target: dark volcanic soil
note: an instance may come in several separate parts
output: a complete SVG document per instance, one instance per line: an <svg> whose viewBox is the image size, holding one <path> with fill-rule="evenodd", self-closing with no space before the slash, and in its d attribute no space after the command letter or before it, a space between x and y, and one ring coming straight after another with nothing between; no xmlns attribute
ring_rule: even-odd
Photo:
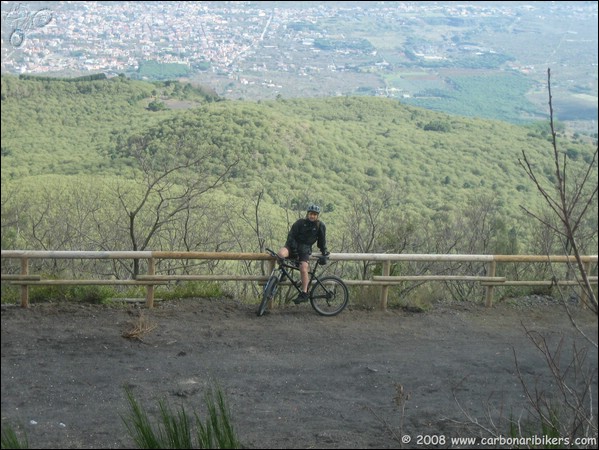
<svg viewBox="0 0 599 450"><path fill-rule="evenodd" d="M34 304L30 309L4 305L1 313L2 331L1 406L3 431L8 424L28 438L30 448L131 448L134 444L121 418L129 413L124 387L130 387L137 400L155 418L161 398L176 410L180 405L205 417L204 395L218 384L227 399L237 435L245 448L431 448L417 442L418 436L472 437L481 435L481 428L472 425L474 419L490 427L489 414L501 425L500 417L527 415L528 405L516 369L515 358L526 383L551 390L553 384L543 357L526 335L524 328L543 334L553 347L564 337L563 358L567 361L574 341L586 345L567 317L562 306L546 301L521 307L505 303L490 308L469 304L438 304L429 312L418 313L401 311L369 312L348 309L335 318L320 317L307 305L282 307L259 319L255 313L256 305L246 305L227 299L198 299L159 303L152 311L134 304L120 308L78 304ZM597 342L597 315L576 308L576 321ZM141 321L154 327L139 340L122 336ZM403 412L395 398L402 387L405 400ZM597 368L596 348L589 351L591 366ZM460 448L447 444L440 448Z"/></svg>

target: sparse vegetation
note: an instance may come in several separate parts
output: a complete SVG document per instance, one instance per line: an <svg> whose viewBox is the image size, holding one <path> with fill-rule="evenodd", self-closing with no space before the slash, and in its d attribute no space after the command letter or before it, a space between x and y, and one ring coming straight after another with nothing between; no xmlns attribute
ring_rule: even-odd
<svg viewBox="0 0 599 450"><path fill-rule="evenodd" d="M1 449L25 449L29 448L27 436L25 434L22 438L18 436L16 431L12 426L7 424L3 424L2 428L1 437Z"/></svg>
<svg viewBox="0 0 599 450"><path fill-rule="evenodd" d="M137 340L142 341L144 336L154 330L157 326L154 322L147 318L144 314L140 312L138 316L132 321L127 324L127 328L123 331L122 335L124 338Z"/></svg>
<svg viewBox="0 0 599 450"><path fill-rule="evenodd" d="M158 420L152 420L144 408L139 404L130 388L124 388L130 408L130 414L123 419L128 432L138 447L146 449L159 448L186 449L196 448L205 449L229 449L242 448L233 426L231 414L226 403L224 394L220 388L216 388L216 393L208 392L205 396L207 415L204 421L195 411L192 418L182 407L176 412L163 400L158 401L160 416Z"/></svg>
<svg viewBox="0 0 599 450"><path fill-rule="evenodd" d="M141 302L145 301L146 291L144 287L94 286L69 286L31 286L29 298L31 303L46 302L78 302L114 306L119 304L121 299L137 299ZM155 296L163 300L171 300L183 298L216 298L224 295L223 286L215 282L187 282L166 286L156 287ZM2 283L2 303L9 304L18 304L20 300L19 287Z"/></svg>

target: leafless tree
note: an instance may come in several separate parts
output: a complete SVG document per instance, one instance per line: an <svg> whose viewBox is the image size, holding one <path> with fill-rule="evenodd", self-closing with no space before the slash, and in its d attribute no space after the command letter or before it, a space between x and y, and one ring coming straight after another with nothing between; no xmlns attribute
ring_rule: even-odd
<svg viewBox="0 0 599 450"><path fill-rule="evenodd" d="M596 203L597 191L597 146L595 150L592 159L580 174L576 174L571 180L572 173L568 166L568 158L566 153L558 151L557 138L554 123L554 114L552 102L550 69L547 70L550 116L550 120L555 178L554 184L547 186L535 170L533 164L523 150L519 162L542 196L545 202L557 217L557 222L552 221L523 207L526 212L541 222L547 227L552 230L561 238L563 247L567 254L573 254L576 261L576 268L580 278L580 284L586 294L591 310L598 314L597 298L589 280L589 275L581 257L580 246L578 240L578 234L586 216Z"/></svg>
<svg viewBox="0 0 599 450"><path fill-rule="evenodd" d="M351 252L364 253L403 253L413 238L414 228L399 208L397 189L390 187L381 194L376 195L370 190L362 193L354 197L344 223L345 237L344 248ZM377 263L363 261L361 271L361 278L366 279L370 276L370 268Z"/></svg>
<svg viewBox="0 0 599 450"><path fill-rule="evenodd" d="M478 427L486 434L493 436L504 433L508 426L512 435L526 437L540 429L545 435L559 437L563 448L592 448L596 447L597 425L597 368L595 360L588 355L596 355L597 347L596 337L578 325L562 296L563 303L570 319L576 330L590 345L591 353L573 339L570 357L565 350L565 340L562 336L554 347L546 336L522 326L531 342L543 355L552 382L542 386L530 380L522 370L515 349L513 349L517 374L529 405L529 417L508 417L506 425L504 413L499 414L498 420L490 414L484 424L460 407L470 422ZM597 148L587 167L573 177L569 170L567 156L558 151L551 96L550 71L548 71L549 99L555 181L553 185L547 186L536 172L533 164L525 153L519 162L540 192L551 213L545 210L536 214L523 207L525 211L537 220L549 233L543 234L548 255L553 248L550 243L557 238L567 254L573 254L576 261L576 269L579 274L579 285L583 288L591 310L597 315L597 300L589 281L587 271L581 259L579 242L586 215L593 214L592 210L596 202L597 188ZM575 438L582 438L583 444L576 443Z"/></svg>
<svg viewBox="0 0 599 450"><path fill-rule="evenodd" d="M514 349L514 355L518 376L531 409L532 414L544 429L555 431L560 437L567 437L570 443L575 443L575 438L597 436L596 394L593 400L597 379L597 367L588 360L588 347L578 347L574 341L572 345L572 354L570 358L563 357L565 339L561 338L555 347L551 346L546 337L525 327L527 335L532 342L545 358L546 365L554 381L549 388L533 387L526 381Z"/></svg>
<svg viewBox="0 0 599 450"><path fill-rule="evenodd" d="M137 168L139 190L134 191L119 185L116 193L118 202L127 215L128 220L127 230L132 250L145 250L160 230L201 205L197 200L204 194L222 185L227 179L231 171L240 162L236 155L225 155L218 145L202 142L201 137L185 130L178 130L169 140L163 139L159 132L130 138L121 152L135 161ZM134 260L133 276L139 274L139 261Z"/></svg>

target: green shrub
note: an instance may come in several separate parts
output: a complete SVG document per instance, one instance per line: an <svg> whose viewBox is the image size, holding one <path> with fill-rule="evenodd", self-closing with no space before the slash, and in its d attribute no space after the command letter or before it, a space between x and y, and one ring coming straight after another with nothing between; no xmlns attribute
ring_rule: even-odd
<svg viewBox="0 0 599 450"><path fill-rule="evenodd" d="M117 291L114 287L107 286L85 285L75 285L71 286L65 285L47 285L43 286L30 286L29 297L31 303L42 303L52 301L83 302L97 304L102 304L107 299L115 296Z"/></svg>

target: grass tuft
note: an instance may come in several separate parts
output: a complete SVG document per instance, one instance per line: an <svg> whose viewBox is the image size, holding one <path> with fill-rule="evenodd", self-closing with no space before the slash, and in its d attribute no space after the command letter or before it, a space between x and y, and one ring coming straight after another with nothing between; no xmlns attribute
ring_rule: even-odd
<svg viewBox="0 0 599 450"><path fill-rule="evenodd" d="M28 440L26 434L21 440L17 435L14 429L9 425L3 425L1 435L1 449L28 449Z"/></svg>
<svg viewBox="0 0 599 450"><path fill-rule="evenodd" d="M208 415L204 423L196 411L193 416L195 419L194 423L182 406L176 413L162 399L158 402L160 413L160 422L153 424L147 413L139 404L129 388L125 388L127 399L131 408L130 416L123 419L128 432L138 447L147 449L170 448L188 449L192 448L209 449L207 448L230 449L242 448L233 428L228 408L222 391L218 388L215 395L210 391L205 397ZM193 424L196 428L196 432L192 433ZM196 443L194 447L194 435Z"/></svg>

